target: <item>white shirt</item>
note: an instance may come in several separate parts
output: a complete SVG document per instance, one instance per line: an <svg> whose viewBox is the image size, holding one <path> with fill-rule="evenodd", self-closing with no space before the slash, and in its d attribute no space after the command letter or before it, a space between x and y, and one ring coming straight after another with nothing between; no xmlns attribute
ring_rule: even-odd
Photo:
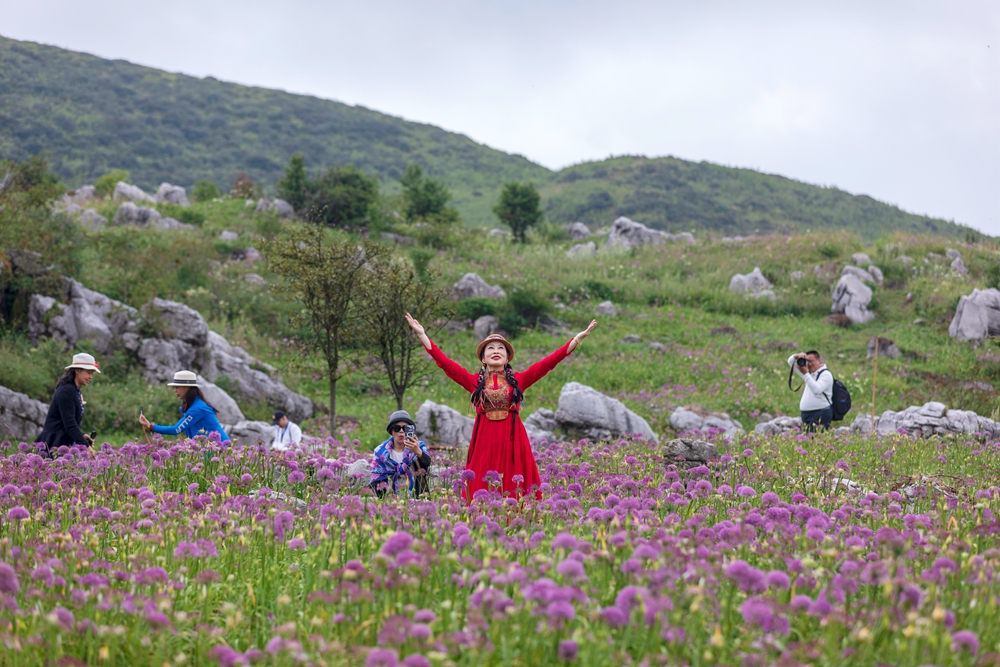
<svg viewBox="0 0 1000 667"><path fill-rule="evenodd" d="M809 411L825 409L832 406L832 390L834 377L825 364L813 373L802 373L795 362L795 354L788 358L788 363L795 371L799 378L805 382L800 401L800 411Z"/></svg>
<svg viewBox="0 0 1000 667"><path fill-rule="evenodd" d="M389 452L391 458L398 464L402 464L405 454L405 450L398 452L394 449L390 449Z"/></svg>
<svg viewBox="0 0 1000 667"><path fill-rule="evenodd" d="M272 443L271 448L279 451L288 449L292 444L299 444L302 438L302 432L300 427L289 420L284 428L275 425L276 432Z"/></svg>

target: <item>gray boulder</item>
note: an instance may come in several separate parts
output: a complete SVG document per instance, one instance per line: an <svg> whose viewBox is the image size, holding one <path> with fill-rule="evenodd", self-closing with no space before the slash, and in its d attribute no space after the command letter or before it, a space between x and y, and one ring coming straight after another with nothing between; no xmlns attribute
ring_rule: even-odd
<svg viewBox="0 0 1000 667"><path fill-rule="evenodd" d="M947 248L945 252L946 257L953 260L957 259L962 257L961 253L955 249L951 248Z"/></svg>
<svg viewBox="0 0 1000 667"><path fill-rule="evenodd" d="M286 218L294 215L294 209L288 202L282 199L275 199L271 200L265 199L259 199L256 204L255 212L260 213L271 213L276 214L281 218Z"/></svg>
<svg viewBox="0 0 1000 667"><path fill-rule="evenodd" d="M969 272L962 259L960 256L954 258L951 264L951 268L958 273L965 276Z"/></svg>
<svg viewBox="0 0 1000 667"><path fill-rule="evenodd" d="M68 216L73 217L80 215L84 211L83 207L75 203L68 203L60 210ZM58 208L55 210L59 210Z"/></svg>
<svg viewBox="0 0 1000 667"><path fill-rule="evenodd" d="M935 435L951 435L978 436L982 438L995 438L1000 436L1000 424L988 418L980 416L971 411L950 410L941 402L930 402L920 406L911 406L900 412L886 411L875 417L875 434L881 436L892 436L904 431L910 436L929 437ZM872 435L872 420L870 414L859 414L849 429L852 434Z"/></svg>
<svg viewBox="0 0 1000 667"><path fill-rule="evenodd" d="M970 295L961 297L957 306L955 315L949 327L949 333L952 338L960 341L983 340L992 335L1000 335L1000 291L994 288L989 288L984 290L974 289Z"/></svg>
<svg viewBox="0 0 1000 667"><path fill-rule="evenodd" d="M874 314L868 308L873 295L872 290L856 276L851 274L842 275L834 290L832 299L831 312L835 314L844 314L852 323L857 324L867 323L874 318Z"/></svg>
<svg viewBox="0 0 1000 667"><path fill-rule="evenodd" d="M235 241L239 239L239 233L227 230L223 230L219 235L219 239L222 241Z"/></svg>
<svg viewBox="0 0 1000 667"><path fill-rule="evenodd" d="M869 265L867 270L874 280L877 285L882 285L884 281L884 277L883 273L880 268L874 265Z"/></svg>
<svg viewBox="0 0 1000 667"><path fill-rule="evenodd" d="M231 425L224 425L222 426L233 442L237 442L244 446L249 446L261 444L268 447L274 439L274 426L267 422L261 421L241 420Z"/></svg>
<svg viewBox="0 0 1000 667"><path fill-rule="evenodd" d="M420 439L429 445L455 447L464 451L468 446L471 439L474 420L445 405L435 403L426 399L414 416L416 433Z"/></svg>
<svg viewBox="0 0 1000 667"><path fill-rule="evenodd" d="M544 408L539 408L525 419L523 421L530 442L534 445L542 441L553 442L560 441L554 432L558 427L558 423L553 412Z"/></svg>
<svg viewBox="0 0 1000 667"><path fill-rule="evenodd" d="M267 282L262 276L256 273L248 273L243 276L244 282L250 285L255 286L266 286Z"/></svg>
<svg viewBox="0 0 1000 667"><path fill-rule="evenodd" d="M682 433L693 431L704 431L710 428L724 429L727 437L732 438L744 430L742 424L725 413L711 412L699 405L679 406L671 413L670 424L677 432Z"/></svg>
<svg viewBox="0 0 1000 667"><path fill-rule="evenodd" d="M587 225L581 222L575 222L566 226L565 230L573 241L579 241L588 238L592 235L590 230Z"/></svg>
<svg viewBox="0 0 1000 667"><path fill-rule="evenodd" d="M593 257L597 252L597 245L592 241L582 244L577 244L571 247L566 253L567 257Z"/></svg>
<svg viewBox="0 0 1000 667"><path fill-rule="evenodd" d="M491 286L486 283L478 274L470 272L465 274L460 280L453 285L453 293L460 298L494 298L501 299L506 297L505 291L497 285Z"/></svg>
<svg viewBox="0 0 1000 667"><path fill-rule="evenodd" d="M490 315L483 315L475 320L473 327L475 335L481 340L492 334L500 332L499 321L497 317Z"/></svg>
<svg viewBox="0 0 1000 667"><path fill-rule="evenodd" d="M239 424L244 421L245 417L235 400L221 388L199 375L198 380L202 393L206 401L218 411L217 416L221 423ZM232 437L236 437L232 432L226 429L227 434Z"/></svg>
<svg viewBox="0 0 1000 667"><path fill-rule="evenodd" d="M878 356L895 359L900 357L902 353L898 346L892 340L879 336L869 338L867 350L867 358L872 358L875 356L876 344L878 345Z"/></svg>
<svg viewBox="0 0 1000 667"><path fill-rule="evenodd" d="M155 198L145 192L139 187L120 181L115 186L112 197L113 200L125 200L138 203L151 202L155 202Z"/></svg>
<svg viewBox="0 0 1000 667"><path fill-rule="evenodd" d="M608 316L613 317L617 315L617 307L610 301L603 301L595 309L595 315Z"/></svg>
<svg viewBox="0 0 1000 667"><path fill-rule="evenodd" d="M859 265L864 266L871 264L871 260L869 256L865 253L858 252L852 255L852 260L855 264Z"/></svg>
<svg viewBox="0 0 1000 667"><path fill-rule="evenodd" d="M731 279L729 286L729 290L742 294L744 294L758 298L769 298L773 301L776 297L771 289L773 286L762 273L758 267L755 267L753 271L747 274L735 274Z"/></svg>
<svg viewBox="0 0 1000 667"><path fill-rule="evenodd" d="M182 206L190 206L185 190L182 186L177 186L164 182L159 187L155 196L155 201L162 203L167 203Z"/></svg>
<svg viewBox="0 0 1000 667"><path fill-rule="evenodd" d="M877 282L874 276L868 271L855 266L847 265L842 268L841 275L853 275L863 282L873 284Z"/></svg>
<svg viewBox="0 0 1000 667"><path fill-rule="evenodd" d="M145 322L159 332L164 339L177 339L185 342L195 347L204 347L208 342L209 331L208 326L203 317L195 310L184 304L156 297L143 306L141 314Z"/></svg>
<svg viewBox="0 0 1000 667"><path fill-rule="evenodd" d="M756 424L754 431L756 435L770 436L777 435L786 434L797 430L801 430L803 425L800 417L782 416Z"/></svg>
<svg viewBox="0 0 1000 667"><path fill-rule="evenodd" d="M195 229L195 226L190 224L184 223L170 217L161 217L160 219L150 223L150 226L158 229L171 230L191 230Z"/></svg>
<svg viewBox="0 0 1000 667"><path fill-rule="evenodd" d="M707 464L714 459L719 459L719 453L716 445L702 440L678 438L667 442L664 448L664 462L668 465L672 464L685 468L691 468Z"/></svg>
<svg viewBox="0 0 1000 667"><path fill-rule="evenodd" d="M635 334L628 334L622 338L620 342L627 344L637 344L642 342L641 337Z"/></svg>
<svg viewBox="0 0 1000 667"><path fill-rule="evenodd" d="M187 342L177 339L147 338L142 340L136 354L141 366L144 379L153 384L160 384L169 382L177 371L193 368L197 352L196 348Z"/></svg>
<svg viewBox="0 0 1000 667"><path fill-rule="evenodd" d="M73 204L81 205L96 198L96 188L92 185L84 185L76 189L66 192L60 200L66 205Z"/></svg>
<svg viewBox="0 0 1000 667"><path fill-rule="evenodd" d="M575 382L571 382L564 385L561 392L555 418L565 432L597 440L615 436L636 436L659 443L659 438L645 419L628 409L618 400L607 396L588 386Z"/></svg>
<svg viewBox="0 0 1000 667"><path fill-rule="evenodd" d="M138 206L133 201L127 201L120 205L113 220L113 224L118 225L143 226L158 226L162 220L162 216L156 209Z"/></svg>
<svg viewBox="0 0 1000 667"><path fill-rule="evenodd" d="M0 426L0 440L10 440L15 443L24 442L32 443L41 431L48 409L48 404L35 400L24 394L0 386L0 418L4 424Z"/></svg>
<svg viewBox="0 0 1000 667"><path fill-rule="evenodd" d="M29 339L33 341L46 337L52 337L63 342L67 348L75 347L80 340L92 342L99 353L107 354L115 350L117 340L127 332L135 331L137 327L137 311L133 308L87 288L73 279L64 279L66 303L61 303L50 297L34 294L29 303Z"/></svg>
<svg viewBox="0 0 1000 667"><path fill-rule="evenodd" d="M107 225L108 221L106 218L93 209L86 209L78 218L78 222L85 227L95 231L102 229Z"/></svg>

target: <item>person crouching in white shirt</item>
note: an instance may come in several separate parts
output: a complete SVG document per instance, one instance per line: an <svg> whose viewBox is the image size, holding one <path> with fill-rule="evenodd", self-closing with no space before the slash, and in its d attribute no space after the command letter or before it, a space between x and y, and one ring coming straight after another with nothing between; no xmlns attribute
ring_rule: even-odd
<svg viewBox="0 0 1000 667"><path fill-rule="evenodd" d="M796 353L789 357L788 364L805 384L800 401L800 409L803 425L809 432L813 432L818 424L824 429L829 429L833 417L832 398L834 378L832 373L822 361L817 351L812 350L805 353Z"/></svg>
<svg viewBox="0 0 1000 667"><path fill-rule="evenodd" d="M274 439L271 445L271 449L275 449L281 451L289 449L291 446L299 444L302 438L302 432L300 427L296 424L290 421L283 411L275 411L272 423L276 428Z"/></svg>

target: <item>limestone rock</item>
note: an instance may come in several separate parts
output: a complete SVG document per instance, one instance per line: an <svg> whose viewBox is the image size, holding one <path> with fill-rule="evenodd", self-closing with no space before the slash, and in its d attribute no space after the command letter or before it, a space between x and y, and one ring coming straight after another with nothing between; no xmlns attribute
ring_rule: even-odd
<svg viewBox="0 0 1000 667"><path fill-rule="evenodd" d="M177 371L193 368L197 350L193 346L183 340L175 339L147 338L142 340L136 355L142 367L143 377L152 384L161 384L170 381Z"/></svg>
<svg viewBox="0 0 1000 667"><path fill-rule="evenodd" d="M744 294L758 298L769 298L773 301L776 297L771 289L773 286L762 273L758 267L755 267L753 271L747 274L735 274L731 279L729 286L729 290L742 294Z"/></svg>
<svg viewBox="0 0 1000 667"><path fill-rule="evenodd" d="M43 337L52 337L63 342L69 348L75 347L80 340L92 342L100 354L111 353L116 347L116 340L126 332L135 331L137 324L137 311L133 308L87 288L73 279L64 279L66 304L60 303L50 297L34 294L29 304L29 339L35 341Z"/></svg>
<svg viewBox="0 0 1000 667"><path fill-rule="evenodd" d="M637 344L642 342L641 337L635 334L629 334L624 336L621 342L627 344Z"/></svg>
<svg viewBox="0 0 1000 667"><path fill-rule="evenodd" d="M5 426L0 426L0 440L10 440L16 444L23 442L33 443L41 431L48 409L48 404L35 400L22 393L0 386L0 418Z"/></svg>
<svg viewBox="0 0 1000 667"><path fill-rule="evenodd" d="M725 413L710 412L701 406L694 405L690 406L679 406L672 413L670 419L671 426L680 433L698 430L703 432L710 428L723 429L728 437L733 437L744 430L742 424Z"/></svg>
<svg viewBox="0 0 1000 667"><path fill-rule="evenodd" d="M784 434L803 429L803 425L800 417L782 416L756 424L754 432L758 435L770 436Z"/></svg>
<svg viewBox="0 0 1000 667"><path fill-rule="evenodd" d="M167 203L182 206L190 206L185 190L182 186L177 186L164 182L159 187L155 196L155 201L162 203Z"/></svg>
<svg viewBox="0 0 1000 667"><path fill-rule="evenodd" d="M274 438L274 428L270 423L262 421L243 420L230 424L222 423L220 415L220 422L227 434L233 442L243 446L253 446L258 445L269 446Z"/></svg>
<svg viewBox="0 0 1000 667"><path fill-rule="evenodd" d="M875 434L880 436L895 435L902 432L912 436L925 437L936 435L952 435L975 436L982 438L995 438L1000 436L1000 424L988 418L980 416L971 411L949 410L943 403L931 402L920 406L911 406L900 412L886 411L875 417ZM872 435L871 414L859 414L850 428L851 434Z"/></svg>
<svg viewBox="0 0 1000 667"><path fill-rule="evenodd" d="M1000 335L1000 291L994 288L989 288L984 290L974 289L970 295L961 297L958 304L955 315L949 327L949 333L951 337L959 341L982 340L992 335Z"/></svg>
<svg viewBox="0 0 1000 667"><path fill-rule="evenodd" d="M211 406L217 410L217 417L222 424L230 423L237 424L244 421L245 417L235 400L221 388L199 375L198 380L204 398ZM225 429L228 435L232 438L238 437L231 430Z"/></svg>
<svg viewBox="0 0 1000 667"><path fill-rule="evenodd" d="M653 341L647 346L647 350L648 349L660 352L664 352L668 350L667 346L662 343Z"/></svg>
<svg viewBox="0 0 1000 667"><path fill-rule="evenodd" d="M877 285L882 285L884 281L884 277L883 273L880 268L874 265L869 265L868 269L868 273L872 276L874 280Z"/></svg>
<svg viewBox="0 0 1000 667"><path fill-rule="evenodd" d="M255 286L266 286L267 282L262 276L256 273L248 273L243 275L243 279L247 284Z"/></svg>
<svg viewBox="0 0 1000 667"><path fill-rule="evenodd" d="M608 316L613 317L617 315L617 307L610 301L603 301L595 309L595 315Z"/></svg>
<svg viewBox="0 0 1000 667"><path fill-rule="evenodd" d="M474 332L476 337L481 340L492 334L500 332L499 319L492 315L483 315L475 320L473 327Z"/></svg>
<svg viewBox="0 0 1000 667"><path fill-rule="evenodd" d="M789 275L792 282L797 282L801 281L804 277L804 272L800 270L795 270L797 271L792 271Z"/></svg>
<svg viewBox="0 0 1000 667"><path fill-rule="evenodd" d="M78 217L78 222L85 227L95 231L102 229L106 226L108 222L106 218L93 209L87 209Z"/></svg>
<svg viewBox="0 0 1000 667"><path fill-rule="evenodd" d="M853 275L863 282L873 284L877 282L873 275L868 271L855 266L847 265L842 268L841 275Z"/></svg>
<svg viewBox="0 0 1000 667"><path fill-rule="evenodd" d="M874 318L874 314L868 308L873 295L872 290L856 276L851 274L845 274L840 279L833 293L831 312L835 314L844 314L855 324L867 323Z"/></svg>
<svg viewBox="0 0 1000 667"><path fill-rule="evenodd" d="M575 222L566 226L565 230L573 241L579 241L588 238L592 235L590 230L587 225L581 222Z"/></svg>
<svg viewBox="0 0 1000 667"><path fill-rule="evenodd" d="M359 459L348 465L346 471L347 477L363 477L368 478L370 474L372 463L366 459Z"/></svg>
<svg viewBox="0 0 1000 667"><path fill-rule="evenodd" d="M62 212L71 217L75 217L83 212L83 207L77 204L73 203L69 203L62 208Z"/></svg>
<svg viewBox="0 0 1000 667"><path fill-rule="evenodd" d="M571 247L567 252L567 257L593 257L597 252L597 245L592 241L582 244L577 244Z"/></svg>
<svg viewBox="0 0 1000 667"><path fill-rule="evenodd" d="M429 445L456 447L462 450L467 449L471 437L474 420L445 405L435 403L426 399L418 410L414 417L416 432L419 438Z"/></svg>
<svg viewBox="0 0 1000 667"><path fill-rule="evenodd" d="M120 205L114 217L113 224L118 225L143 226L150 226L155 227L159 226L162 221L162 216L156 209L138 206L130 200Z"/></svg>
<svg viewBox="0 0 1000 667"><path fill-rule="evenodd" d="M195 347L204 347L208 342L209 328L203 317L195 310L184 304L156 297L142 307L142 315L145 321L156 329L164 338L181 340Z"/></svg>
<svg viewBox="0 0 1000 667"><path fill-rule="evenodd" d="M60 200L66 205L71 204L81 205L96 198L96 189L94 185L84 185L76 189L66 192Z"/></svg>
<svg viewBox="0 0 1000 667"><path fill-rule="evenodd" d="M961 275L965 275L969 272L962 259L960 256L954 258L951 264L951 268Z"/></svg>
<svg viewBox="0 0 1000 667"><path fill-rule="evenodd" d="M626 217L622 216L615 220L611 228L605 249L626 249L643 245L658 245L673 241L680 241L692 244L696 241L690 232L685 232L675 235L647 227Z"/></svg>
<svg viewBox="0 0 1000 667"><path fill-rule="evenodd" d="M523 420L523 421L529 440L533 445L537 444L543 440L550 443L559 441L559 439L554 432L558 425L554 413L550 410L544 408L540 408Z"/></svg>
<svg viewBox="0 0 1000 667"><path fill-rule="evenodd" d="M155 202L154 197L146 193L139 187L120 181L116 184L113 192L112 199L117 200L123 199L128 201L140 203L147 202Z"/></svg>
<svg viewBox="0 0 1000 667"><path fill-rule="evenodd" d="M719 458L719 453L716 445L702 440L682 438L677 438L667 442L664 448L664 462L669 465L673 464L686 469L708 464L711 460Z"/></svg>
<svg viewBox="0 0 1000 667"><path fill-rule="evenodd" d="M460 298L493 298L502 299L506 297L505 291L497 285L491 286L486 283L478 274L470 272L465 274L460 280L453 285L453 293Z"/></svg>
<svg viewBox="0 0 1000 667"><path fill-rule="evenodd" d="M871 264L871 260L869 256L865 253L858 252L852 255L852 260L855 264L859 265L864 266Z"/></svg>
<svg viewBox="0 0 1000 667"><path fill-rule="evenodd" d="M953 260L957 259L962 257L961 253L955 249L951 248L947 248L945 252L946 257Z"/></svg>
<svg viewBox="0 0 1000 667"><path fill-rule="evenodd" d="M901 356L901 351L891 339L879 336L869 338L867 350L867 358L871 358L875 357L876 340L878 345L878 353L879 357L885 357L895 359Z"/></svg>
<svg viewBox="0 0 1000 667"><path fill-rule="evenodd" d="M219 239L222 241L235 241L239 239L239 233L227 230L223 230L219 235Z"/></svg>
<svg viewBox="0 0 1000 667"><path fill-rule="evenodd" d="M277 214L279 218L287 218L294 216L294 208L285 200L278 198L271 200L261 198L256 203L255 212L260 213ZM248 200L248 205L252 205L252 200Z"/></svg>
<svg viewBox="0 0 1000 667"><path fill-rule="evenodd" d="M575 382L571 382L564 385L561 392L555 418L566 433L578 434L594 439L603 439L613 436L636 436L659 443L659 438L646 421L641 417L627 408L618 400L607 396L588 386Z"/></svg>

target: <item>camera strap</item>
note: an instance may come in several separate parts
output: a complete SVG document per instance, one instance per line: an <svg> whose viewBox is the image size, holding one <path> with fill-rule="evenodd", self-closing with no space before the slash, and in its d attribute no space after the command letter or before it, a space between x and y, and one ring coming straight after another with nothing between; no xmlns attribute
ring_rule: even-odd
<svg viewBox="0 0 1000 667"><path fill-rule="evenodd" d="M800 391L803 387L804 383L797 388L793 388L792 384L795 370L793 366L789 371L788 382L788 387L790 391L796 392Z"/></svg>

